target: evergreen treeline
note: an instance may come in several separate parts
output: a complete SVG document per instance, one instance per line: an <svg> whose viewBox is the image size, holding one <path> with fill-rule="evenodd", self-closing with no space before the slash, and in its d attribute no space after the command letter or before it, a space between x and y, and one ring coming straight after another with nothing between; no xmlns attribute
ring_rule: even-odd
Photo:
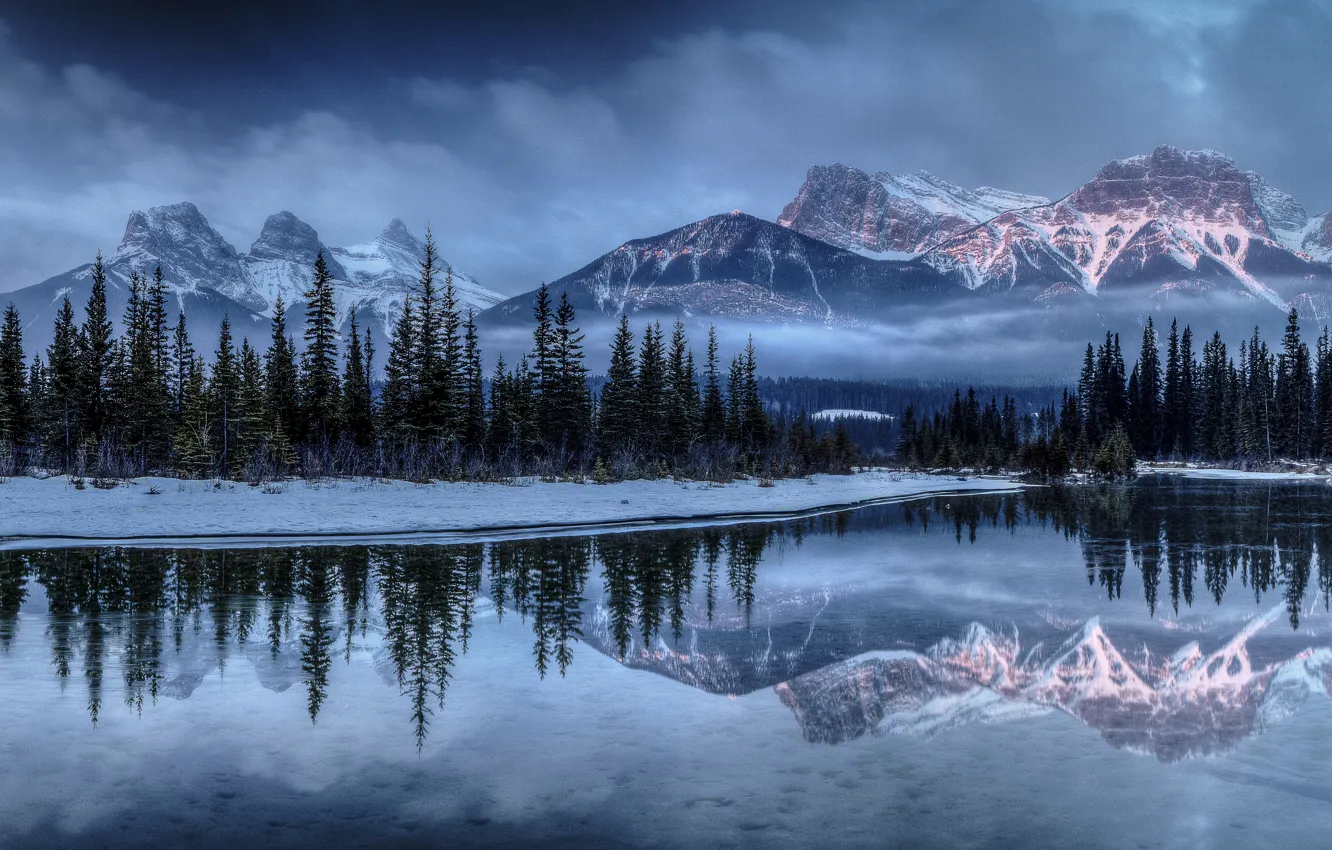
<svg viewBox="0 0 1332 850"><path fill-rule="evenodd" d="M1245 465L1332 458L1332 344L1326 327L1312 349L1301 339L1298 312L1291 310L1279 350L1272 350L1256 328L1250 338L1240 342L1237 358L1231 356L1218 331L1197 352L1192 330L1172 322L1163 352L1152 318L1148 317L1135 363L1127 370L1119 335L1108 331L1103 343L1087 346L1076 390L1031 417L1015 417L1010 398L982 407L970 391L965 398L958 391L951 406L918 423L911 407L903 418L898 456L910 465L1022 467L1052 477L1075 469L1114 476L1131 474L1137 459L1197 460Z"/></svg>
<svg viewBox="0 0 1332 850"><path fill-rule="evenodd" d="M0 327L0 464L109 479L154 473L260 481L286 475L364 474L420 480L593 474L598 480L667 475L724 480L739 472L770 477L821 471L848 471L859 455L842 431L817 435L807 422L770 417L760 397L757 360L752 338L744 351L723 364L712 329L700 369L680 320L667 333L658 322L644 328L637 343L625 316L612 343L610 369L598 395L590 390L581 334L567 296L554 303L543 284L534 309L533 349L512 366L500 359L486 387L474 313L460 309L450 269L441 266L428 233L418 282L391 334L382 384L374 381L372 342L353 312L345 339L340 339L331 276L320 254L306 293L300 354L281 299L275 305L270 342L262 355L244 338L237 348L228 319L222 322L217 350L206 355L191 346L185 313L170 326L162 275L133 276L123 335L116 337L106 307L106 279L100 256L93 267L91 293L80 324L67 297L61 305L49 350L26 363L20 318L11 304Z"/></svg>

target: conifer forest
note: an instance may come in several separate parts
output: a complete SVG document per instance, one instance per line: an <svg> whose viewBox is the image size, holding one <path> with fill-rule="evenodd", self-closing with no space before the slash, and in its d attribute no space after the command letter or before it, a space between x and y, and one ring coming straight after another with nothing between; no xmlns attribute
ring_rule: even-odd
<svg viewBox="0 0 1332 850"><path fill-rule="evenodd" d="M663 476L725 481L738 474L770 478L849 470L870 460L917 468L1021 471L1048 479L1079 471L1113 478L1131 474L1138 460L1191 460L1255 466L1326 457L1332 452L1332 342L1325 327L1310 350L1293 309L1277 351L1255 332L1230 352L1218 331L1198 346L1191 328L1172 321L1164 346L1149 316L1131 369L1116 332L1087 347L1077 386L1033 413L1019 413L1016 400L954 390L952 401L921 410L908 403L893 428L895 457L861 451L867 440L882 439L882 428L852 419L821 430L790 399L828 397L829 389L814 382L760 380L754 341L724 363L713 327L697 359L683 323L646 323L636 338L628 316L620 315L604 379L590 380L578 318L564 295L556 303L543 285L535 299L531 350L511 365L501 357L487 376L473 312L459 309L450 269L437 261L433 240L428 238L417 286L394 326L381 374L371 339L352 310L346 333L339 334L331 278L321 254L314 264L298 328L279 300L263 352L246 338L237 344L224 318L216 352L195 351L184 312L170 325L161 271L132 278L130 298L118 337L106 307L106 279L99 257L82 317L65 297L48 351L26 357L20 316L11 304L0 327L0 467L8 474L30 469L104 479L149 474L258 481L289 476L369 475L412 480L488 480L525 475L613 480Z"/></svg>
<svg viewBox="0 0 1332 850"><path fill-rule="evenodd" d="M99 257L92 271L92 290L81 319L65 297L48 351L26 360L20 316L11 304L0 332L0 455L7 471L40 470L106 480L150 473L259 482L285 476L371 475L412 480L487 480L524 475L592 477L598 481L671 475L725 481L736 475L787 476L819 471L848 472L859 456L843 431L818 436L802 418L790 423L771 418L760 398L754 342L723 364L713 328L698 359L682 325L647 324L637 338L622 315L599 394L591 392L582 335L566 296L554 303L544 286L536 297L530 353L485 375L474 314L459 309L450 268L440 268L432 239L427 238L418 285L396 322L380 379L376 374L376 352L354 313L340 338L330 274L321 253L314 264L299 328L279 300L272 318L271 338L263 353L246 338L237 343L224 318L216 352L198 352L192 346L185 312L170 326L162 273L133 277L123 334L116 336L106 305L106 277Z"/></svg>

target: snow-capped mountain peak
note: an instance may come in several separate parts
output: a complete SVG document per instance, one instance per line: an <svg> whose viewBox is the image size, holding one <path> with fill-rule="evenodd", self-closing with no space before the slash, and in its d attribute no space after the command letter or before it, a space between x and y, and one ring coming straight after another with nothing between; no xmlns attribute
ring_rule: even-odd
<svg viewBox="0 0 1332 850"><path fill-rule="evenodd" d="M313 267L317 256L322 253L330 273L335 280L346 280L347 274L328 248L320 240L315 229L285 210L267 218L258 238L242 261L247 277L245 291L226 294L270 316L279 296L287 305L300 301L313 276Z"/></svg>
<svg viewBox="0 0 1332 850"><path fill-rule="evenodd" d="M221 292L243 288L244 278L238 253L209 223L193 203L183 202L132 212L128 218L123 238L118 248L105 260L109 273L126 280L131 272L150 273L160 264L166 281L177 291L192 291L206 287Z"/></svg>
<svg viewBox="0 0 1332 850"><path fill-rule="evenodd" d="M1047 198L985 187L974 190L965 189L925 171L898 175L882 172L873 175L842 164L812 167L796 198L786 206L777 220L781 225L847 250L865 252L867 256L894 258L920 253L932 245L1009 210L1050 203Z"/></svg>

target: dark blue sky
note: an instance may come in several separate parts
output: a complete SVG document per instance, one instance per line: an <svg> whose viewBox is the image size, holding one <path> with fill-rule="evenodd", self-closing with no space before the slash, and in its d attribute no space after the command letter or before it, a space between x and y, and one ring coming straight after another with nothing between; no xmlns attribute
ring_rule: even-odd
<svg viewBox="0 0 1332 850"><path fill-rule="evenodd" d="M1123 2L1104 0L902 3L678 2L418 4L326 2L198 4L0 1L0 291L30 284L116 245L129 209L189 199L241 250L247 250L266 215L286 207L312 224L331 245L370 239L395 214L419 232L431 222L448 258L495 289L513 293L573 270L620 243L734 207L774 219L812 164L840 161L871 171L929 170L962 185L993 185L1058 197L1090 177L1105 161L1167 144L1221 149L1320 213L1332 205L1332 173L1324 166L1332 127L1332 8L1326 0Z"/></svg>

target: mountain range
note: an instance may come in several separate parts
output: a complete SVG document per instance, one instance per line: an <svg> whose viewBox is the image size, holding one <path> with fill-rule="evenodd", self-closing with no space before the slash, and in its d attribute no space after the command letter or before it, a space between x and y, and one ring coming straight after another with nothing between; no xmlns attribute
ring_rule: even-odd
<svg viewBox="0 0 1332 850"><path fill-rule="evenodd" d="M274 307L280 296L292 317L288 330L299 340L303 293L310 283L315 257L322 251L332 276L339 321L346 325L353 307L383 352L390 327L401 310L405 296L417 282L424 245L399 219L393 219L375 239L345 247L330 247L321 242L315 229L286 210L268 217L248 253L240 253L222 237L192 203L185 202L130 213L120 245L104 259L110 316L119 320L128 302L131 274L152 274L160 265L174 314L185 311L196 350L211 351L222 316L229 315L236 339L247 337L260 348L267 346ZM38 349L48 344L54 319L64 297L68 295L79 316L91 290L91 262L10 294L25 324L25 342ZM481 311L504 298L483 287L470 276L454 268L453 277L461 304Z"/></svg>
<svg viewBox="0 0 1332 850"><path fill-rule="evenodd" d="M1292 306L1319 320L1332 313L1332 212L1312 217L1299 202L1218 152L1161 146L1151 153L1108 162L1091 180L1057 200L989 187L968 190L929 174L868 173L842 164L815 166L774 223L736 210L623 244L549 285L554 296L567 293L585 325L626 312L666 318L677 316L730 319L755 325L851 326L893 319L913 307L984 316L998 305L1056 309L1061 318L1098 314L1112 304L1127 305L1135 316L1185 295L1221 294L1246 310L1270 317ZM236 252L190 202L131 213L120 246L106 258L112 316L123 313L130 273L162 268L177 307L190 315L192 329L206 346L223 313L230 315L237 334L263 346L278 295L297 311L316 254L322 250L334 276L339 314L344 321L354 306L381 345L416 277L423 244L396 218L372 241L345 247L326 247L314 229L287 211L269 217L248 253ZM90 286L89 264L9 295L20 308L32 347L45 346L62 295L81 308ZM479 311L482 326L529 324L535 289L508 299L454 269L461 303Z"/></svg>
<svg viewBox="0 0 1332 850"><path fill-rule="evenodd" d="M1332 213L1310 217L1300 203L1220 153L1161 146L1151 153L1107 163L1090 181L1058 200L994 188L964 189L925 172L908 175L873 174L839 164L811 168L802 187L773 223L737 212L706 219L651 238L630 241L550 285L554 293L567 292L576 306L614 316L621 311L712 316L765 322L849 325L893 317L903 306L932 303L985 312L999 298L1003 303L1099 310L1120 295L1139 312L1172 297L1187 294L1224 294L1261 309L1297 307L1320 318L1327 315L1332 285ZM526 293L492 308L487 318L528 317L534 293Z"/></svg>

